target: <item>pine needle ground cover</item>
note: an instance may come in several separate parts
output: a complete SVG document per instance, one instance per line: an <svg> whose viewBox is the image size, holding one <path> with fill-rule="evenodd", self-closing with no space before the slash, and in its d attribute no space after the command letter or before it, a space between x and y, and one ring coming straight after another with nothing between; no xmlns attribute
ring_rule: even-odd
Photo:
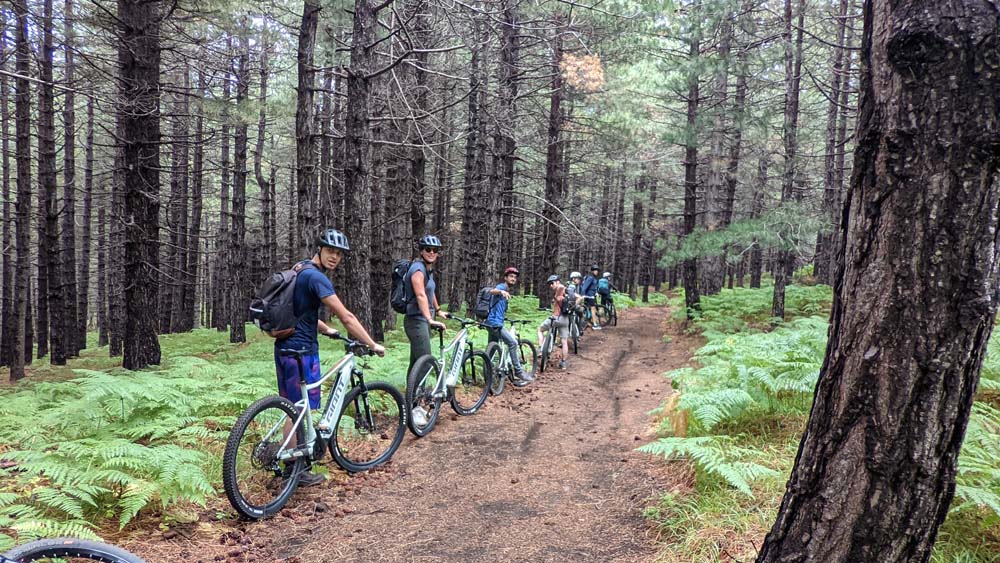
<svg viewBox="0 0 1000 563"><path fill-rule="evenodd" d="M669 491L647 511L663 542L662 562L752 561L777 512L808 415L827 340L827 313L832 297L828 286L789 286L787 293L788 322L768 318L773 288L724 290L720 295L701 298L702 309L686 329L701 333L708 342L693 355L694 366L666 373L677 392L658 411L661 438L639 449L671 460L686 459L695 467L696 482L692 491ZM932 562L984 563L1000 561L1000 376L1000 337L994 335L984 365L980 387L960 459L955 501L937 542ZM683 320L683 298L674 298L674 306Z"/></svg>
<svg viewBox="0 0 1000 563"><path fill-rule="evenodd" d="M247 344L229 344L228 334L208 329L160 337L164 360L159 368L135 372L121 369L96 342L67 368L53 368L40 361L24 382L0 388L0 550L33 538L65 535L96 538L100 531L109 527L126 528L142 511L167 522L187 517L195 507L217 504L224 511L229 509L221 495L221 455L234 419L256 398L276 393L272 340L249 325ZM385 380L403 389L410 348L402 329L387 332L385 358L370 358L361 363L369 380ZM537 296L513 297L507 318L529 319L540 324L548 314L539 310ZM341 343L320 339L322 365L331 367L345 352ZM484 348L488 339L484 330L473 329L470 333L477 348ZM623 294L615 297L620 310L638 305ZM650 304L666 304L666 295L651 295ZM446 340L455 335L455 324L450 322ZM533 327L521 335L534 341Z"/></svg>

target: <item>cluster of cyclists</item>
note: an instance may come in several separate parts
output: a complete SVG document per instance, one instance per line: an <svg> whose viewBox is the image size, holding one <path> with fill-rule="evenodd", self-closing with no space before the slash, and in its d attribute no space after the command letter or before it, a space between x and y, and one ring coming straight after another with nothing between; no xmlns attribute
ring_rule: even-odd
<svg viewBox="0 0 1000 563"><path fill-rule="evenodd" d="M557 368L566 369L571 341L575 352L580 335L587 329L599 330L616 321L610 273L593 264L586 276L574 270L564 284L561 275L553 274L546 279L552 295L550 316L537 327L534 342L517 336L515 327L530 321L508 318L508 305L522 274L514 265L505 268L500 283L481 289L472 319L441 310L433 271L444 247L437 236L425 235L416 241L416 257L394 268L393 308L404 315L403 328L410 344L407 384L404 398L395 387L382 382L367 383L355 359L371 355L385 356L385 348L376 342L341 301L328 274L337 268L350 248L347 237L337 229L325 229L317 238L314 256L292 266L294 285L289 287L286 300L293 314L294 332L276 335L274 350L278 395L259 399L238 418L230 434L223 460L223 479L228 499L242 516L254 519L266 517L281 509L296 487L320 484L326 478L310 468L329 451L336 462L348 472L364 471L388 461L401 442L407 425L416 436L426 435L433 427L442 403L448 401L458 415L477 413L489 394L500 394L506 381L519 388L534 381L536 371L544 371L557 346L562 346ZM320 366L318 337L322 335L345 342L345 356L323 375ZM467 330L476 327L487 330L490 343L485 350L476 350ZM349 336L344 336L320 319L320 307L325 307L342 323ZM462 327L448 346L444 343L445 320L456 320ZM333 381L326 404L321 408L321 384ZM438 334L439 354L432 353L433 332ZM315 425L311 411L319 409L321 414Z"/></svg>

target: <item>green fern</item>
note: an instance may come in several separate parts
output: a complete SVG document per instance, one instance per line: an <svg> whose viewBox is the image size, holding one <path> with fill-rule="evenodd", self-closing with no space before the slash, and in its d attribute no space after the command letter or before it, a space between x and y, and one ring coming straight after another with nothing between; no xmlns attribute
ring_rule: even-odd
<svg viewBox="0 0 1000 563"><path fill-rule="evenodd" d="M639 451L671 459L689 459L695 463L698 468L708 474L722 478L727 484L747 495L752 496L751 484L762 479L779 477L779 473L763 465L743 459L749 457L758 456L760 452L736 446L734 440L725 436L703 436L688 438L673 437L663 438L639 448Z"/></svg>

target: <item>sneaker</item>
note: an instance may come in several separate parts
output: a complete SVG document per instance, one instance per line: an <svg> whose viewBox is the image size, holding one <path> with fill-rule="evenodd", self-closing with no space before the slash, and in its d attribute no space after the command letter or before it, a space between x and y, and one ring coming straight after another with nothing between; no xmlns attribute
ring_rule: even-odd
<svg viewBox="0 0 1000 563"><path fill-rule="evenodd" d="M602 330L602 327L598 325L594 325L592 326L593 330Z"/></svg>
<svg viewBox="0 0 1000 563"><path fill-rule="evenodd" d="M428 414L426 410L422 407L418 406L411 410L411 419L417 427L421 427L426 426L428 422Z"/></svg>
<svg viewBox="0 0 1000 563"><path fill-rule="evenodd" d="M308 469L299 475L298 485L301 487L305 487L314 486L324 482L326 479L325 475L314 473Z"/></svg>
<svg viewBox="0 0 1000 563"><path fill-rule="evenodd" d="M565 370L566 368L566 362L565 360L561 360L558 365L558 368L561 370Z"/></svg>
<svg viewBox="0 0 1000 563"><path fill-rule="evenodd" d="M517 375L517 378L525 382L533 382L535 378L534 377L534 376L527 373L522 372L522 373Z"/></svg>

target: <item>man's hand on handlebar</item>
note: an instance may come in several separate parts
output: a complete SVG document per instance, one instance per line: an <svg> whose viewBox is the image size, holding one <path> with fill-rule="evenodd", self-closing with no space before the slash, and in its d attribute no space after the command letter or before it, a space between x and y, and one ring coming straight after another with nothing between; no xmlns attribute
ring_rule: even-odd
<svg viewBox="0 0 1000 563"><path fill-rule="evenodd" d="M384 357L386 352L385 348L382 344L375 343L375 345L371 347L372 352L376 354L380 357Z"/></svg>

